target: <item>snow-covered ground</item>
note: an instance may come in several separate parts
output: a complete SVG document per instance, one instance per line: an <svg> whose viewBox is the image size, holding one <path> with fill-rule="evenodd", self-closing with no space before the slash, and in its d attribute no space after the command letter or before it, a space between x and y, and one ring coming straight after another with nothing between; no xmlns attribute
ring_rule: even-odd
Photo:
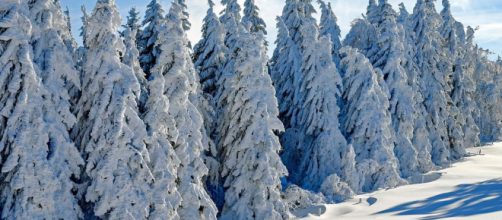
<svg viewBox="0 0 502 220"><path fill-rule="evenodd" d="M409 185L387 190L383 190L368 194L360 195L349 201L339 204L317 207L317 213L325 213L320 216L310 214L301 219L308 220L370 220L377 219L388 220L401 219L405 220L416 219L430 220L439 219L467 219L471 220L502 219L502 143L497 143L493 145L480 148L469 149L470 154L478 154L481 148L483 154L466 158L461 162L456 163L450 168L432 173L423 178L426 183ZM420 182L422 178L417 178Z"/></svg>

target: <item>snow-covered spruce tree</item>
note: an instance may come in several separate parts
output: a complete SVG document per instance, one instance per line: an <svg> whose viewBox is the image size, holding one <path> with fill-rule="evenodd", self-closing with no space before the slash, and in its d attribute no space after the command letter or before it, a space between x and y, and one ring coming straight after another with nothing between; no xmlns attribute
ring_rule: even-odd
<svg viewBox="0 0 502 220"><path fill-rule="evenodd" d="M312 4L311 5L312 0L288 0L285 5L283 9L281 17L288 29L290 36L297 45L301 45L301 37L300 28L305 20L314 19L312 14L316 12Z"/></svg>
<svg viewBox="0 0 502 220"><path fill-rule="evenodd" d="M401 60L401 64L405 69L407 73L408 84L411 86L414 108L416 117L414 119L412 143L417 152L418 170L423 173L433 170L435 166L432 161L431 156L432 147L429 139L429 135L426 122L427 112L424 104L424 100L422 94L422 81L419 79L420 75L420 71L417 64L413 61L414 59L416 49L413 41L413 32L410 23L410 16L404 5L405 4L400 4L400 13L398 17L398 24L403 26L404 30L404 40L403 45L404 47L403 60Z"/></svg>
<svg viewBox="0 0 502 220"><path fill-rule="evenodd" d="M148 83L148 87L149 95L144 108L145 112L143 116L143 120L146 125L148 136L146 141L148 150L151 156L150 167L155 180L152 186L152 198L154 202L151 208L151 214L150 219L180 219L178 212L181 205L181 195L178 191L177 180L181 162L178 157L170 141L178 137L179 133L176 127L176 123L169 111L170 105L169 100L165 93L168 83L163 75L158 72L153 72Z"/></svg>
<svg viewBox="0 0 502 220"><path fill-rule="evenodd" d="M345 38L343 42L343 46L348 46L359 49L359 51L369 57L375 57L374 55L377 51L377 47L374 46L377 45L378 34L375 26L366 19L357 19L352 22L350 31Z"/></svg>
<svg viewBox="0 0 502 220"><path fill-rule="evenodd" d="M89 16L89 15L85 6L83 4L80 8L82 14L81 19L82 25L80 28L80 32L79 34L81 38L82 36L82 41L85 46L86 44L86 27L88 26ZM80 48L82 48L81 46Z"/></svg>
<svg viewBox="0 0 502 220"><path fill-rule="evenodd" d="M238 33L239 29L243 27L241 21L241 17L240 12L241 8L237 1L238 0L222 0L221 2L225 8L221 13L220 22L223 26L225 30L225 37L224 41L226 49L225 58L226 58L224 66L217 82L215 80L215 84L218 84L216 93L213 97L216 115L218 119L223 117L223 108L227 105L226 100L222 93L223 93L227 85L226 80L228 80L230 73L235 72L234 67L234 63L235 61L231 58L235 56L231 48L236 47L235 43L238 39ZM214 140L219 147L221 139L221 135L216 134ZM215 127L219 127L221 124L221 120L217 120L215 126ZM219 148L218 151L222 151Z"/></svg>
<svg viewBox="0 0 502 220"><path fill-rule="evenodd" d="M221 77L226 60L225 54L227 50L224 43L225 33L223 26L214 12L214 4L212 0L208 0L209 8L207 12L202 29L202 39L195 45L193 57L194 63L200 78L201 87L204 96L214 111L205 111L206 114L203 114L205 128L208 137L212 137L215 131L216 123L216 104L214 98L218 90L217 83ZM216 148L210 146L209 152L206 152L205 163L209 170L209 173L206 182L207 188L217 207L221 208L224 202L222 185L220 175L220 163L218 157L218 152Z"/></svg>
<svg viewBox="0 0 502 220"><path fill-rule="evenodd" d="M62 121L66 127L66 131L70 130L76 122L75 116L71 113L72 107L72 98L77 97L80 89L80 74L75 68L73 53L73 47L69 48L66 42L70 41L71 36L67 31L67 24L59 3L49 0L35 0L28 3L30 10L30 16L33 26L33 30L31 42L33 49L33 59L36 64L37 71L51 97L47 97L52 103L57 110L49 113L54 117L59 118L54 121ZM53 133L67 133L69 132L53 131ZM66 137L67 141L71 142L69 137Z"/></svg>
<svg viewBox="0 0 502 220"><path fill-rule="evenodd" d="M150 193L150 184L155 180L148 166L149 156L144 142L146 134L145 126L137 113L136 94L140 91L139 84L131 68L120 62L119 52L123 50L123 45L118 33L120 21L117 7L114 0L98 0L86 27L86 57L83 72L82 95L78 104L77 125L73 131L74 137L84 156L86 167L83 177L85 185L84 193L86 203L84 207L90 216L115 219L127 218L146 219L149 215L149 209L152 204Z"/></svg>
<svg viewBox="0 0 502 220"><path fill-rule="evenodd" d="M476 45L473 49L472 53L475 58L475 66L473 78L476 85L475 98L477 106L479 110L479 115L475 116L476 123L480 129L480 142L490 142L494 140L491 127L492 123L490 121L491 118L487 110L489 105L486 100L486 97L493 97L488 94L488 88L492 87L493 79L490 75L487 65L488 62L486 53ZM475 30L469 26L467 29L467 33L473 33L474 35Z"/></svg>
<svg viewBox="0 0 502 220"><path fill-rule="evenodd" d="M450 133L450 140L456 145L461 148L465 146L470 147L465 139L473 140L472 135L478 136L478 134L470 132L467 137L464 133L465 128L473 125L467 125L467 120L473 121L469 118L472 112L471 109L464 109L464 106L459 103L463 99L470 99L464 96L469 94L462 94L464 89L473 91L475 85L468 85L469 77L464 70L464 58L466 51L466 36L463 24L455 20L452 15L451 12L449 0L443 0L442 3L444 8L441 12L442 22L440 29L441 36L443 37L444 46L446 56L443 60L442 68L444 68L444 72L451 72L452 75L447 78L448 92L453 99L453 103L450 107L450 116L448 120L448 124ZM456 129L461 130L461 132L457 132ZM452 139L452 134L455 135ZM471 88L464 87L466 86Z"/></svg>
<svg viewBox="0 0 502 220"><path fill-rule="evenodd" d="M137 39L140 35L140 31L139 16L138 18L139 13L134 7L129 10L129 13L127 17L126 24L122 25L124 29L121 33L124 42L125 48L124 54L122 56L122 62L132 68L133 71L140 85L140 93L136 94L139 107L139 112L143 112L143 108L146 101L148 91L146 83L148 83L144 72L140 65L139 58L140 54L137 45Z"/></svg>
<svg viewBox="0 0 502 220"><path fill-rule="evenodd" d="M311 16L315 11L310 0L288 0L284 6L282 14L277 23L278 33L275 50L270 63L272 79L276 88L280 111L280 118L284 123L286 128L290 128L290 123L294 111L298 111L295 107L299 101L299 91L301 75L301 52L302 36L300 32L301 26L306 22L311 22L316 20Z"/></svg>
<svg viewBox="0 0 502 220"><path fill-rule="evenodd" d="M293 117L300 110L298 107L300 99L301 66L302 42L303 42L300 30L304 23L315 22L315 20L311 15L316 12L310 0L287 0L281 16L282 21L278 23L279 32L274 53L270 63L272 78L276 87L280 110L280 116L286 128L290 128L292 121L297 119ZM289 136L289 134L284 134L282 140L290 140L284 136Z"/></svg>
<svg viewBox="0 0 502 220"><path fill-rule="evenodd" d="M405 3L400 3L399 6L399 14L397 20L397 22L403 25L404 26L406 26L407 23L410 16L410 15L404 4Z"/></svg>
<svg viewBox="0 0 502 220"><path fill-rule="evenodd" d="M147 90L145 74L142 69L139 62L139 52L136 46L136 38L138 29L132 29L128 27L122 32L125 48L125 50L122 58L122 62L130 67L133 71L140 86L140 91L136 94L136 100L139 106L139 110L143 110L144 104L145 104L148 91Z"/></svg>
<svg viewBox="0 0 502 220"><path fill-rule="evenodd" d="M129 10L126 22L122 27L125 29L129 28L132 32L133 31L139 32L139 31L141 27L139 18L139 14L140 12L134 7L133 7Z"/></svg>
<svg viewBox="0 0 502 220"><path fill-rule="evenodd" d="M60 14L61 12L64 20L65 20L65 24L63 25L64 29L61 34L64 42L70 52L74 53L74 52L78 46L78 44L72 34L72 29L70 13L68 7L63 11L62 12L61 6L59 1L55 1L54 3L60 10Z"/></svg>
<svg viewBox="0 0 502 220"><path fill-rule="evenodd" d="M152 0L147 6L144 18L142 22L143 30L139 34L137 41L138 46L140 54L140 62L141 66L148 77L150 73L150 69L155 65L155 62L159 53L155 47L155 43L157 42L159 31L160 26L164 23L164 11L160 3L156 0Z"/></svg>
<svg viewBox="0 0 502 220"><path fill-rule="evenodd" d="M318 0L321 8L320 31L320 36L328 36L332 43L332 53L333 59L338 66L340 59L338 51L342 48L341 39L340 41L341 32L340 28L337 23L337 18L333 11L330 3L326 4L323 0Z"/></svg>
<svg viewBox="0 0 502 220"><path fill-rule="evenodd" d="M189 19L190 16L188 12L188 7L186 3L186 0L177 0L178 5L182 8L182 25L184 30L186 31L190 30L191 26L191 23Z"/></svg>
<svg viewBox="0 0 502 220"><path fill-rule="evenodd" d="M241 6L239 5L237 0L222 0L221 2L225 8L221 13L220 21L223 25L225 29L226 34L225 39L225 46L228 48L232 48L237 40L235 35L240 27L241 23L241 16L240 14L241 10Z"/></svg>
<svg viewBox="0 0 502 220"><path fill-rule="evenodd" d="M202 177L206 175L208 171L202 160L202 155L206 148L203 142L203 119L201 114L197 108L199 103L196 97L199 91L198 77L196 75L187 45L188 41L181 22L182 16L182 10L180 5L172 3L170 10L166 18L166 22L159 30L159 34L155 45L159 53L155 64L151 72L163 76L166 84L164 87L164 94L170 102L168 114L172 116L175 122L174 127L178 131L178 135L173 137L169 140L172 144L181 163L178 169L178 175L177 186L182 198L182 203L178 211L178 213L181 219L215 219L217 211L215 206L204 188Z"/></svg>
<svg viewBox="0 0 502 220"><path fill-rule="evenodd" d="M221 76L221 72L226 60L225 56L226 52L226 48L224 43L225 31L214 11L214 4L212 0L208 0L209 8L206 15L202 29L202 39L195 45L194 50L193 58L195 66L199 73L201 86L204 93L214 97L217 90L217 86L216 84Z"/></svg>
<svg viewBox="0 0 502 220"><path fill-rule="evenodd" d="M392 126L394 130L395 138L395 144L394 153L399 161L399 165L401 176L406 178L415 174L418 168L417 150L413 146L412 141L414 128L415 118L420 117L416 113L412 88L408 83L408 78L406 70L402 65L404 59L405 49L405 34L402 25L397 25L397 14L386 0L380 0L375 19L379 21L375 25L378 33L377 38L377 52L369 59L374 61L372 67L381 69L390 93L390 106L389 110L392 117Z"/></svg>
<svg viewBox="0 0 502 220"><path fill-rule="evenodd" d="M476 84L474 80L475 67L476 63L476 53L473 40L474 36L474 30L468 26L466 37L466 43L462 46L464 51L459 56L456 61L455 70L453 77L453 85L452 98L453 102L460 112L459 119L463 120L464 145L467 147L475 147L480 145L480 129L476 123L475 118L479 117L479 108L478 108L475 100Z"/></svg>
<svg viewBox="0 0 502 220"><path fill-rule="evenodd" d="M466 35L463 24L455 20L451 12L451 6L449 0L442 0L443 8L440 14L442 18L442 24L440 28L440 33L444 40L446 45L445 44L446 49L450 52L450 56L447 58L454 60L452 66L455 65L456 59L464 53L465 53L463 46L466 42Z"/></svg>
<svg viewBox="0 0 502 220"><path fill-rule="evenodd" d="M72 36L68 31L67 23L58 2L47 0L35 0L28 3L30 11L30 17L33 26L32 31L31 42L33 50L33 60L35 65L35 69L47 93L43 96L45 100L44 111L44 118L49 124L45 129L51 144L52 155L50 160L56 173L61 174L58 178L61 182L61 186L67 188L65 194L69 201L75 200L71 191L74 186L70 178L79 179L80 167L83 163L81 156L74 144L70 136L70 131L76 123L76 117L71 113L76 107L77 98L80 92L80 74L75 68L74 57L72 53L74 48L70 42L74 41Z"/></svg>
<svg viewBox="0 0 502 220"><path fill-rule="evenodd" d="M242 18L242 24L252 32L257 32L261 31L262 33L267 34L266 27L266 25L264 21L259 15L259 9L255 3L255 0L246 0L244 4L244 15Z"/></svg>
<svg viewBox="0 0 502 220"><path fill-rule="evenodd" d="M378 22L378 17L380 16L378 13L379 10L377 9L381 6L379 5L377 5L375 0L369 0L369 2L367 8L366 15L366 19L372 24L374 24Z"/></svg>
<svg viewBox="0 0 502 220"><path fill-rule="evenodd" d="M441 23L441 18L436 11L433 0L418 0L416 5L410 22L411 30L414 33L412 43L416 48L415 54L413 60L417 65L421 74L419 78L422 87L421 90L427 112L427 126L432 147L432 159L435 164L440 166L448 164L452 160L458 159L465 154L462 142L460 140L463 135L460 127L456 122L455 118L456 114L453 107L451 98L448 92L448 78L451 73L447 68L441 68L444 64L440 57L446 56L445 51L442 47L442 38L438 30Z"/></svg>
<svg viewBox="0 0 502 220"><path fill-rule="evenodd" d="M71 111L78 98L80 87L79 73L75 68L75 52L77 44L71 33L69 28L67 18L62 10L58 1L40 1L30 1L29 5L31 16L30 16L34 26L34 36L32 40L32 44L34 48L34 59L44 71L48 71L61 72L60 75L54 77L63 77L59 83L66 90L59 94L58 88L53 88L52 93L62 97L71 104ZM50 65L43 62L49 59L54 59L65 60L64 62L58 61L57 65L54 65L56 69L52 70L48 70ZM61 43L65 47L66 51L61 50ZM45 45L49 45L50 49L45 49ZM49 78L53 74L44 74ZM53 79L43 80L46 81L52 81ZM51 54L54 49L56 52Z"/></svg>
<svg viewBox="0 0 502 220"><path fill-rule="evenodd" d="M500 66L488 59L489 51L477 47L475 48L476 54L476 66L474 78L477 86L475 95L477 102L477 106L480 110L480 114L476 120L480 130L480 139L484 142L492 142L502 139L502 117L500 105L501 101L500 90L501 92Z"/></svg>
<svg viewBox="0 0 502 220"><path fill-rule="evenodd" d="M303 77L300 87L301 95L300 108L304 109L296 116L298 120L296 126L300 132L298 146L288 148L286 154L300 155L300 158L289 158L296 160L295 167L288 167L291 172L290 180L303 187L315 191L320 191L331 200L340 201L352 196L352 192L346 184L345 188L335 189L341 178L327 178L331 176L339 176L344 180L352 184L356 184L355 173L355 160L352 147L348 145L339 128L340 124L338 119L339 111L337 103L341 95L342 82L332 58L329 38L325 36L319 39L318 27L313 23L305 23L301 29L304 41L303 45L302 68ZM321 186L326 190L322 192ZM328 182L334 180L338 182Z"/></svg>
<svg viewBox="0 0 502 220"><path fill-rule="evenodd" d="M278 118L277 100L274 96L274 89L270 78L266 70L267 58L263 42L263 33L250 34L241 25L237 34L235 45L231 50L235 56L233 58L234 72L229 74L222 96L226 99L220 132L222 136L219 148L222 152L223 167L222 171L225 187L225 204L222 211L222 219L289 219L286 203L281 197L281 178L288 173L278 154L281 148L278 137L274 133L284 129L282 124Z"/></svg>
<svg viewBox="0 0 502 220"><path fill-rule="evenodd" d="M294 105L294 100L297 93L301 65L301 59L300 48L293 40L289 34L288 28L280 17L277 17L277 25L278 33L276 41L276 48L270 63L271 77L274 83L276 91L276 95L279 103L280 117L286 128L291 128L290 123Z"/></svg>
<svg viewBox="0 0 502 220"><path fill-rule="evenodd" d="M394 147L391 117L389 111L389 99L386 94L379 85L377 73L373 68L369 60L355 49L348 47L344 47L341 51L342 58L340 67L343 74L344 89L342 98L344 104L341 113L344 117L342 119L341 125L348 142L353 145L357 163L356 165L359 181L354 189L357 192L365 192L375 190L380 188L395 187L405 182L400 178L398 170L398 161L393 154Z"/></svg>
<svg viewBox="0 0 502 220"><path fill-rule="evenodd" d="M69 138L65 122L72 123L64 120L56 111L63 109L67 111L66 106L56 106L49 91L45 89L46 86L42 83L31 56L32 50L30 43L33 29L39 29L38 24L33 28L29 18L30 14L27 3L13 0L3 1L0 7L0 55L0 110L0 219L48 219L52 218L73 219L82 217L81 211L73 194L74 184L72 177L78 177L83 160ZM61 43L61 49L66 53L68 52L65 45ZM54 86L59 86L58 82L54 82ZM45 13L52 12L48 9Z"/></svg>

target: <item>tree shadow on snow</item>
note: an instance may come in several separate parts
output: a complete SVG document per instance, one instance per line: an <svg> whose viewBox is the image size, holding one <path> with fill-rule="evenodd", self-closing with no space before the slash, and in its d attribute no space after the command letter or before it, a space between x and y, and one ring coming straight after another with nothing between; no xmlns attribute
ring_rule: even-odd
<svg viewBox="0 0 502 220"><path fill-rule="evenodd" d="M454 191L437 195L423 200L419 200L402 204L386 210L377 213L375 214L396 213L396 215L429 215L420 219L431 220L455 217L467 217L481 214L485 214L500 211L502 210L502 179L494 179L474 184L466 184L458 185Z"/></svg>

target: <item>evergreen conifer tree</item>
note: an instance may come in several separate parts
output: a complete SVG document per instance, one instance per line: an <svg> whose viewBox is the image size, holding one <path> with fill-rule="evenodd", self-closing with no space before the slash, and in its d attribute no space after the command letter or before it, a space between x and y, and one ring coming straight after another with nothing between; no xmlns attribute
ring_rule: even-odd
<svg viewBox="0 0 502 220"><path fill-rule="evenodd" d="M72 191L75 186L72 178L78 176L83 162L77 150L68 137L68 125L74 122L68 114L65 122L62 116L57 114L58 110L70 110L59 100L52 100L50 84L41 83L40 73L31 56L33 52L30 43L33 32L39 31L40 23L32 24L29 18L32 12L28 11L29 7L26 2L7 0L0 5L0 27L1 31L0 38L0 64L2 73L0 79L0 123L0 199L1 213L0 218L4 219L59 218L79 218L83 216ZM57 10L53 4L38 8L36 15L42 12L48 15ZM69 53L60 38L53 40L60 43L61 54ZM59 86L58 82L54 82L52 86ZM56 22L64 22L64 20L56 20ZM53 26L47 28L52 31ZM31 2L39 7L38 3ZM60 201L65 201L62 205Z"/></svg>
<svg viewBox="0 0 502 220"><path fill-rule="evenodd" d="M170 102L168 112L173 118L175 123L173 125L178 132L178 136L172 136L170 140L181 163L177 171L178 175L177 186L182 198L182 203L178 212L181 219L215 219L217 211L214 204L205 190L202 178L209 172L202 159L202 155L207 148L203 143L203 118L198 108L199 84L199 79L195 72L188 48L188 40L182 26L182 7L176 3L173 3L166 18L166 23L160 27L159 32L158 39L155 45L159 53L155 64L151 72L163 76L166 84L164 87L164 94Z"/></svg>
<svg viewBox="0 0 502 220"><path fill-rule="evenodd" d="M263 34L267 34L266 27L266 25L264 21L259 15L259 9L255 3L255 0L246 0L244 4L244 15L242 18L242 24L252 32L257 32L261 31Z"/></svg>
<svg viewBox="0 0 502 220"><path fill-rule="evenodd" d="M232 51L232 63L234 72L228 74L222 95L225 100L222 122L219 127L221 137L219 141L223 164L222 175L224 179L225 195L225 203L222 213L222 219L288 219L289 215L286 204L281 197L281 183L280 178L286 175L287 171L278 154L281 148L278 138L275 133L284 130L283 126L278 117L277 101L274 95L274 89L266 69L267 58L263 42L263 35L259 33L255 35L247 32L241 25Z"/></svg>
<svg viewBox="0 0 502 220"><path fill-rule="evenodd" d="M144 142L146 135L145 125L139 117L137 110L136 95L141 88L131 68L120 62L119 52L123 50L123 45L118 33L120 18L114 0L98 0L92 14L88 19L85 33L86 45L86 57L83 69L82 94L78 104L77 118L78 122L73 132L76 145L80 147L86 161L85 173L83 177L85 184L85 207L94 210L88 215L104 218L135 218L143 219L148 217L151 204L150 195L150 185L154 180L148 165L149 155Z"/></svg>
<svg viewBox="0 0 502 220"><path fill-rule="evenodd" d="M305 23L301 30L303 35L304 43L302 47L304 51L302 59L302 70L303 76L300 88L301 94L300 111L296 117L298 121L294 127L300 131L298 139L298 146L288 148L284 155L290 154L299 156L299 158L288 158L295 166L288 167L291 172L290 180L310 190L319 191L323 187L330 190L324 195L334 198L339 197L347 198L352 195L349 186L348 194L341 195L339 194L348 192L344 189L333 189L341 181L346 181L352 184L356 183L355 175L355 158L351 157L353 149L347 143L340 130L338 118L339 110L337 103L341 96L341 78L332 59L329 37L325 36L319 39L319 31L315 23ZM327 178L333 175L342 177L331 178ZM327 182L337 180L337 182Z"/></svg>
<svg viewBox="0 0 502 220"><path fill-rule="evenodd" d="M357 162L358 182L354 190L357 192L365 192L375 190L381 188L394 187L404 183L400 177L398 171L398 162L394 155L394 146L392 133L391 117L389 111L389 99L386 94L380 86L377 73L373 68L370 62L364 55L349 47L342 49L341 71L344 72L343 77L344 86L343 95L343 107L341 113L344 117L341 123L342 128L349 144L353 145Z"/></svg>
<svg viewBox="0 0 502 220"><path fill-rule="evenodd" d="M139 36L137 40L137 44L140 52L140 62L141 66L148 77L150 73L150 69L155 65L155 62L159 53L155 47L155 43L156 43L158 39L159 29L165 21L164 20L164 11L160 3L156 0L151 0L147 7L142 25L144 27Z"/></svg>

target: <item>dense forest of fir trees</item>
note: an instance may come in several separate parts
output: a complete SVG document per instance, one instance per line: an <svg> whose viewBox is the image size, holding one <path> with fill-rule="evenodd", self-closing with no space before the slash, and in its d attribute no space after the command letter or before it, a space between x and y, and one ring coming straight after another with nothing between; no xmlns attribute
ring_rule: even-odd
<svg viewBox="0 0 502 220"><path fill-rule="evenodd" d="M294 210L316 203L340 202L356 194L407 184L413 177L445 167L465 156L465 149L502 138L502 60L489 60L490 51L478 47L474 41L475 28L465 27L451 15L449 0L442 0L443 9L438 14L434 0L418 0L411 13L401 4L397 12L386 0L369 0L366 15L353 21L351 30L343 40L330 3L319 0L321 19L317 21L312 0L286 0L282 15L277 18L277 42L267 42L265 23L254 0L246 0L242 12L237 0L222 0L224 8L219 17L210 0L200 42L189 42L186 33L191 27L186 0L175 0L166 12L156 0L148 4L144 19L132 8L123 26L114 0L99 0L90 14L83 8L82 46L78 46L70 31L69 13L62 10L57 0L1 0L0 9L0 219L290 219ZM275 47L272 58L268 57L267 46Z"/></svg>

